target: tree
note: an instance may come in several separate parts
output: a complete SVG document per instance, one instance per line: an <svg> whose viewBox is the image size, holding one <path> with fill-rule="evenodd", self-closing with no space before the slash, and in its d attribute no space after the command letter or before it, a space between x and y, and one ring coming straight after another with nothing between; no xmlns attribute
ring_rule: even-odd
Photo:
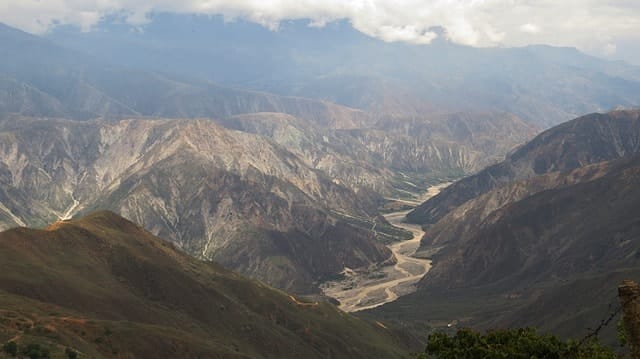
<svg viewBox="0 0 640 359"><path fill-rule="evenodd" d="M16 342L14 341L9 341L3 345L3 351L8 354L14 357L17 355L18 351L18 346Z"/></svg>
<svg viewBox="0 0 640 359"><path fill-rule="evenodd" d="M68 359L76 359L78 355L78 353L74 350L72 349L67 347L65 350L66 356L67 354Z"/></svg>
<svg viewBox="0 0 640 359"><path fill-rule="evenodd" d="M453 336L440 332L429 335L425 353L418 357L422 359L432 358L437 359L501 359L505 358L522 359L559 359L563 358L572 359L615 359L616 355L611 350L600 345L594 341L588 342L581 345L572 341L562 341L555 336L538 334L535 329L527 328L523 329L501 330L490 331L484 334L468 329L461 329Z"/></svg>

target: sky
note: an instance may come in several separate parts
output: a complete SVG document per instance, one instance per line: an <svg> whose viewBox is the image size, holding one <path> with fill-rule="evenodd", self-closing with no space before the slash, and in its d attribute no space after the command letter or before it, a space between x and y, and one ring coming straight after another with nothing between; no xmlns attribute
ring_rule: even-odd
<svg viewBox="0 0 640 359"><path fill-rule="evenodd" d="M459 44L482 47L503 46L507 47L540 44L576 47L592 55L625 60L640 66L640 0L447 0L192 0L0 0L0 21L31 33L42 34L59 25L74 25L87 32L107 16L116 16L135 27L143 28L154 12L221 15L230 20L241 19L253 21L275 31L282 20L311 19L311 26L321 26L335 20L349 20L354 28L368 35L386 41L400 41L423 44L432 42L439 35L429 30L438 27L445 28L449 40Z"/></svg>

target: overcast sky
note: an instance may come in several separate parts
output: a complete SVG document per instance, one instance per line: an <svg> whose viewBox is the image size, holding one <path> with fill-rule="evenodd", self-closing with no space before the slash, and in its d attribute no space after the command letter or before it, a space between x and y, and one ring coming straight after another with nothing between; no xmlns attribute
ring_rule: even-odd
<svg viewBox="0 0 640 359"><path fill-rule="evenodd" d="M591 54L623 59L640 65L640 0L462 0L236 0L0 0L0 21L32 33L43 33L57 24L74 24L87 32L106 15L119 14L126 21L135 26L144 26L150 12L164 12L202 14L222 14L230 19L243 18L276 30L280 21L294 19L311 19L317 27L337 19L348 19L357 30L386 41L404 41L416 43L429 43L437 36L428 30L436 25L446 28L451 41L461 44L476 46L518 46L530 44L545 44L576 47Z"/></svg>

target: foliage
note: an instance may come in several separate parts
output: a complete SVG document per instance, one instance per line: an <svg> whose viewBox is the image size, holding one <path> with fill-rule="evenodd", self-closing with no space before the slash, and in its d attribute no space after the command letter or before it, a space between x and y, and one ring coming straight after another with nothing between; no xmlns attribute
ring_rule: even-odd
<svg viewBox="0 0 640 359"><path fill-rule="evenodd" d="M624 346L628 344L628 340L629 336L623 319L622 317L617 323L616 328L618 340L622 346Z"/></svg>
<svg viewBox="0 0 640 359"><path fill-rule="evenodd" d="M6 343L5 343L2 348L4 352L14 357L17 355L18 349L17 343L14 341L10 341Z"/></svg>
<svg viewBox="0 0 640 359"><path fill-rule="evenodd" d="M23 348L21 352L25 356L30 359L48 359L50 356L49 351L48 349L43 347L38 344L28 344L27 346Z"/></svg>
<svg viewBox="0 0 640 359"><path fill-rule="evenodd" d="M581 345L572 341L562 341L553 335L543 334L538 334L534 328L489 331L485 335L469 329L461 329L453 336L440 332L429 335L426 351L417 358L424 359L430 358L439 359L474 359L479 358L486 359L511 358L516 359L520 358L525 359L556 359L564 358L575 359L587 358L612 359L617 357L611 350L600 345L596 342L588 342Z"/></svg>
<svg viewBox="0 0 640 359"><path fill-rule="evenodd" d="M69 359L76 359L78 357L78 353L74 350L70 348L66 348L65 351L65 353Z"/></svg>

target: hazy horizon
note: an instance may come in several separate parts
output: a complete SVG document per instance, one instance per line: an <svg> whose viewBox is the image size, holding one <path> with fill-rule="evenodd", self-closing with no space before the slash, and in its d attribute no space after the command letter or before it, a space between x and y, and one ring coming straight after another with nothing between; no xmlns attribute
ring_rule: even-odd
<svg viewBox="0 0 640 359"><path fill-rule="evenodd" d="M16 1L2 0L0 4L0 21L33 34L45 34L60 26L69 25L83 32L94 31L101 22L112 21L124 24L134 31L142 31L154 21L154 14L184 14L214 16L223 16L226 21L242 20L259 24L275 32L285 20L309 20L310 27L323 27L332 22L346 21L359 32L386 42L404 42L418 44L426 44L443 37L454 43L476 47L515 47L538 44L565 47L574 47L588 54L640 65L640 52L634 44L640 39L640 4L627 1L590 1L538 2L497 0L489 1L440 1L430 2L406 0L392 4L382 1L262 1L235 2L190 0L179 4L158 0L81 2L66 0L49 1L45 4L35 0Z"/></svg>

